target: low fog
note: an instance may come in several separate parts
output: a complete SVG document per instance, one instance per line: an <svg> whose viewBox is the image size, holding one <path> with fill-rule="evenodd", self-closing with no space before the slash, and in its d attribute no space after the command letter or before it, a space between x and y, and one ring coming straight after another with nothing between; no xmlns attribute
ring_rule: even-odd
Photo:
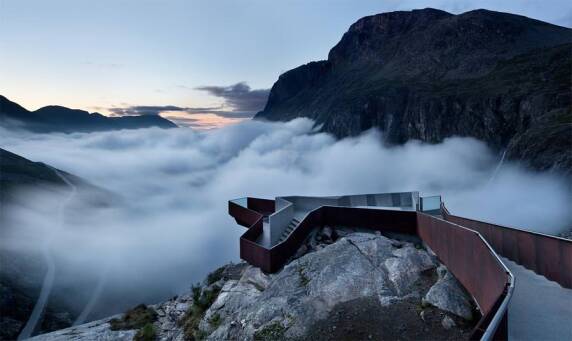
<svg viewBox="0 0 572 341"><path fill-rule="evenodd" d="M481 142L468 138L450 138L437 145L410 142L401 146L384 147L379 131L369 131L358 137L337 141L330 135L313 131L313 122L304 118L285 123L273 123L250 121L206 132L187 129L149 129L82 134L57 134L35 135L0 130L0 147L35 161L40 161L80 177L115 194L107 196L112 205L105 207L68 206L64 208L65 224L60 224L57 208L65 203L66 194L49 196L27 192L28 209L14 209L10 213L18 226L3 227L2 248L10 248L37 255L48 242L56 263L56 277L60 287L69 288L70 299L77 303L79 313L91 298L88 320L143 301L149 303L164 299L186 289L218 266L230 261L238 261L238 237L245 231L227 214L227 200L245 196L272 198L283 195L330 195L419 190L424 195L442 194L449 210L455 214L554 234L572 225L566 181L549 174L532 173L507 162L499 165L500 155L494 154Z"/></svg>

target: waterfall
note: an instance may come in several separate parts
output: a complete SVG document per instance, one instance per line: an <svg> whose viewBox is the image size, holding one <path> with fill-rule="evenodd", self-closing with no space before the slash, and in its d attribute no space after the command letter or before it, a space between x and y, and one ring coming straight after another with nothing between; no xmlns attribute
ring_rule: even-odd
<svg viewBox="0 0 572 341"><path fill-rule="evenodd" d="M487 184L487 186L491 185L501 168L505 160L506 152L507 154L507 149L505 149L502 154L501 158L494 171Z"/></svg>

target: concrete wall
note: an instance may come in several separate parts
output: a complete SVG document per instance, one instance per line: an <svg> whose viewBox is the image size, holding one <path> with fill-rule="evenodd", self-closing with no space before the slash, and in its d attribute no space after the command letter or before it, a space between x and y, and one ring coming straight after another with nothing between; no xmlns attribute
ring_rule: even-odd
<svg viewBox="0 0 572 341"><path fill-rule="evenodd" d="M365 195L352 195L354 196L349 196L349 201L350 207L363 206L368 206L367 200L367 196Z"/></svg>
<svg viewBox="0 0 572 341"><path fill-rule="evenodd" d="M276 211L278 211L287 206L291 204L291 201L286 200L286 199L281 197L277 197L276 199L275 197L275 205Z"/></svg>
<svg viewBox="0 0 572 341"><path fill-rule="evenodd" d="M339 197L338 202L338 206L357 207L373 206L386 207L391 207L410 208L414 210L418 201L418 192L402 192L400 193L389 193L375 194L353 195Z"/></svg>
<svg viewBox="0 0 572 341"><path fill-rule="evenodd" d="M321 206L327 205L336 206L338 205L338 197L301 197L295 196L297 197L289 197L285 199L292 201L294 205L296 211L306 211L308 212L317 208Z"/></svg>
<svg viewBox="0 0 572 341"><path fill-rule="evenodd" d="M294 205L288 201L281 198L276 198L276 208L281 207L276 212L269 216L269 223L264 229L264 234L263 239L268 240L269 245L275 245L278 241L289 224L293 217L294 211Z"/></svg>

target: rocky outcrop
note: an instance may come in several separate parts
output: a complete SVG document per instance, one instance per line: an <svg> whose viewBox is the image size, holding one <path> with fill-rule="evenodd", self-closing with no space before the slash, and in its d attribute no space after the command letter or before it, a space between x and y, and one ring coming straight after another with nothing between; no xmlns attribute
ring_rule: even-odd
<svg viewBox="0 0 572 341"><path fill-rule="evenodd" d="M256 119L285 121L298 117L311 117L325 131L340 137L356 135L375 126L383 131L387 142L400 144L412 139L435 143L451 136L470 136L487 142L494 150L505 151L508 159L519 160L531 168L543 170L550 169L572 175L572 100L570 71L572 67L572 30L517 15L479 10L456 15L433 9L405 12L390 12L362 18L350 27L341 40L329 53L328 60L310 63L284 73L273 86L265 109L256 115Z"/></svg>
<svg viewBox="0 0 572 341"><path fill-rule="evenodd" d="M471 303L466 292L465 291L451 274L444 266L440 266L437 271L439 278L436 284L432 286L423 299L424 304L429 304L438 308L469 320L473 318L473 312L471 308ZM449 320L446 324L450 325Z"/></svg>
<svg viewBox="0 0 572 341"><path fill-rule="evenodd" d="M413 338L442 337L466 338L472 324L455 314L473 309L470 299L462 290L454 293L464 295L463 301L455 299L436 301L429 299L423 304L422 299L434 290L446 295L442 288L434 289L437 277L436 270L439 264L435 257L415 243L391 239L378 234L345 231L346 236L327 244L320 243L315 251L311 250L292 261L276 274L265 274L258 269L243 263L221 268L207 279L201 288L194 287L192 292L153 307L158 314L153 326L158 340L182 340L190 336L215 340L312 339L355 337L364 332L371 337L382 335L409 335ZM68 340L122 339L134 336L136 332L110 331L109 318L49 334L38 336L34 340ZM440 310L427 304L446 301ZM456 281L443 269L446 280ZM327 321L339 321L333 326ZM452 308L451 304L464 306ZM317 336L312 335L326 328Z"/></svg>

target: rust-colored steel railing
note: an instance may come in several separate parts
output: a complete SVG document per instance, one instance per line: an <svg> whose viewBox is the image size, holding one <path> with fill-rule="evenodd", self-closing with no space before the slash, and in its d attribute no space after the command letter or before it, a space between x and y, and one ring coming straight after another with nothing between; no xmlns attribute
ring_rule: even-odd
<svg viewBox="0 0 572 341"><path fill-rule="evenodd" d="M251 264L262 269L270 269L270 261L269 250L258 244L258 239L262 236L263 228L263 219L264 215L257 210L260 210L264 212L268 210L271 206L261 199L247 198L247 207L242 206L232 201L229 201L229 214L234 217L238 224L249 228L240 238L240 258L245 260Z"/></svg>
<svg viewBox="0 0 572 341"><path fill-rule="evenodd" d="M263 217L263 215L256 211L240 205L234 202L229 201L229 205L228 210L230 215L235 218L236 222L241 225L249 228L255 224L259 219Z"/></svg>
<svg viewBox="0 0 572 341"><path fill-rule="evenodd" d="M417 212L417 228L419 236L435 253L439 259L454 275L474 298L483 316L473 333L473 338L479 339L487 332L487 328L492 323L496 324L495 332L492 336L496 339L507 339L507 306L512 290L513 277L482 236L477 232L433 216Z"/></svg>
<svg viewBox="0 0 572 341"><path fill-rule="evenodd" d="M247 204L248 208L263 214L264 215L269 215L275 212L275 201L273 200L248 197L247 200Z"/></svg>
<svg viewBox="0 0 572 341"><path fill-rule="evenodd" d="M240 237L240 258L246 261L250 264L254 266L258 267L264 271L269 272L268 270L270 270L272 265L271 263L270 250L262 247L255 241L250 240L244 237Z"/></svg>
<svg viewBox="0 0 572 341"><path fill-rule="evenodd" d="M497 253L545 277L558 283L565 288L572 288L572 241L556 237L485 222L452 215L445 209L443 213L445 220L461 225L479 232L484 237Z"/></svg>
<svg viewBox="0 0 572 341"><path fill-rule="evenodd" d="M334 226L361 227L384 232L391 232L416 235L417 217L415 211L404 211L383 209L367 208L324 206L324 224Z"/></svg>

